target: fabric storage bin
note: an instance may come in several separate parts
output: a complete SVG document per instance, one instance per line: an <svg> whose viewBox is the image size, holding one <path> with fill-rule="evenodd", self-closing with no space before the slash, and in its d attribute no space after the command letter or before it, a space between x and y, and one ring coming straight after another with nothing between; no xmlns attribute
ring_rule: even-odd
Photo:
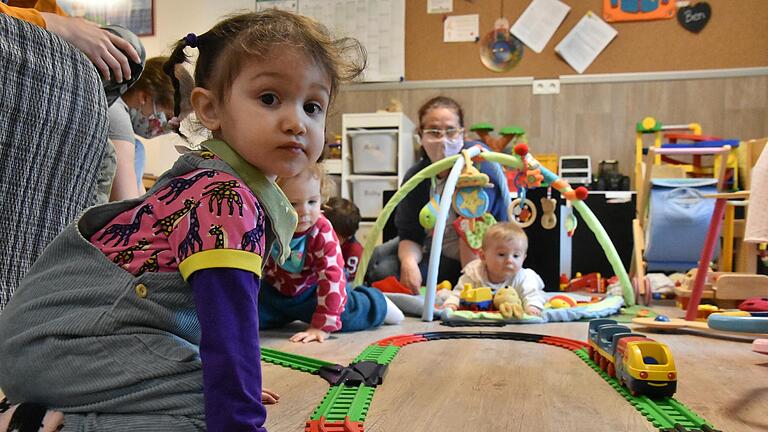
<svg viewBox="0 0 768 432"><path fill-rule="evenodd" d="M362 218L377 218L383 207L383 190L396 190L398 186L396 178L386 179L356 179L351 182L352 196L352 201L359 207Z"/></svg>
<svg viewBox="0 0 768 432"><path fill-rule="evenodd" d="M369 236L372 232L372 229L374 225L374 222L360 222L358 230L355 237L361 244L365 245L367 241ZM382 236L380 232L375 243L377 245L382 243Z"/></svg>
<svg viewBox="0 0 768 432"><path fill-rule="evenodd" d="M352 172L355 174L393 174L397 173L398 160L397 159L398 133L397 129L380 129L376 130L360 130L348 132L352 157Z"/></svg>

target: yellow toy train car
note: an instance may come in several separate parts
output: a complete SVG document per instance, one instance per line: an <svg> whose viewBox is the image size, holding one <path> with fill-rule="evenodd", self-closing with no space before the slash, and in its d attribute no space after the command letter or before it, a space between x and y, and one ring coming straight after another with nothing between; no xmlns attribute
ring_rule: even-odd
<svg viewBox="0 0 768 432"><path fill-rule="evenodd" d="M643 335L632 333L628 327L618 325L616 321L608 319L596 319L589 322L588 339L590 357L611 377L615 377L620 384L625 386L634 396L643 395L653 398L671 397L676 392L677 374L673 357L667 346Z"/></svg>

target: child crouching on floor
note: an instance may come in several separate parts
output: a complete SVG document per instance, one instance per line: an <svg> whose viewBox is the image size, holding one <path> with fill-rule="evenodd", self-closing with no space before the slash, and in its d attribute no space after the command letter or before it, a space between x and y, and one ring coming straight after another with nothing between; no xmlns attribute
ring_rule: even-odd
<svg viewBox="0 0 768 432"><path fill-rule="evenodd" d="M298 223L291 245L291 257L281 265L272 258L267 264L265 272L265 283L259 298L259 316L261 329L275 328L299 320L309 324L307 329L292 336L290 340L294 342L322 342L334 331L348 332L363 330L386 324L397 324L404 318L401 311L377 289L363 286L353 287L348 285L344 272L344 263L338 239L330 222L321 213L322 193L321 183L324 177L321 165L314 163L294 177L278 178L277 182L298 215Z"/></svg>
<svg viewBox="0 0 768 432"><path fill-rule="evenodd" d="M349 200L339 197L331 197L323 206L323 214L330 221L341 244L341 249L345 265L347 280L353 280L356 275L363 251L363 247L357 239L355 235L358 231L361 218L360 210L354 203Z"/></svg>
<svg viewBox="0 0 768 432"><path fill-rule="evenodd" d="M463 268L461 277L450 295L442 305L455 311L458 307L460 302L460 294L465 284L471 284L473 288L482 287L489 287L494 294L501 288L514 288L522 300L525 313L531 315L540 316L545 304L544 284L539 275L534 271L523 266L528 246L528 239L523 229L513 222L500 222L488 229L484 236L479 258L470 262Z"/></svg>

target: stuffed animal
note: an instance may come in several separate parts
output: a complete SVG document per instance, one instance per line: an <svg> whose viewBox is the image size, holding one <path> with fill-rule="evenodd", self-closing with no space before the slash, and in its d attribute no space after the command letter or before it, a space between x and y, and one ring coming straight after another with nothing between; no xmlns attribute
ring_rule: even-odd
<svg viewBox="0 0 768 432"><path fill-rule="evenodd" d="M524 314L521 300L516 290L512 288L501 288L495 293L493 300L494 307L501 313L504 318L509 319L513 317L520 320Z"/></svg>

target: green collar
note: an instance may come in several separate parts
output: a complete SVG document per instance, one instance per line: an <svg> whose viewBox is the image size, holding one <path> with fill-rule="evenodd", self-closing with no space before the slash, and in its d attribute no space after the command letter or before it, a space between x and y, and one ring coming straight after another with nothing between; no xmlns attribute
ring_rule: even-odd
<svg viewBox="0 0 768 432"><path fill-rule="evenodd" d="M290 244L296 228L298 220L297 214L284 194L273 182L269 181L259 169L250 164L234 151L223 140L211 139L200 144L207 148L229 165L248 186L252 190L267 213L273 231L276 236L279 249L278 260L281 265L290 255Z"/></svg>

